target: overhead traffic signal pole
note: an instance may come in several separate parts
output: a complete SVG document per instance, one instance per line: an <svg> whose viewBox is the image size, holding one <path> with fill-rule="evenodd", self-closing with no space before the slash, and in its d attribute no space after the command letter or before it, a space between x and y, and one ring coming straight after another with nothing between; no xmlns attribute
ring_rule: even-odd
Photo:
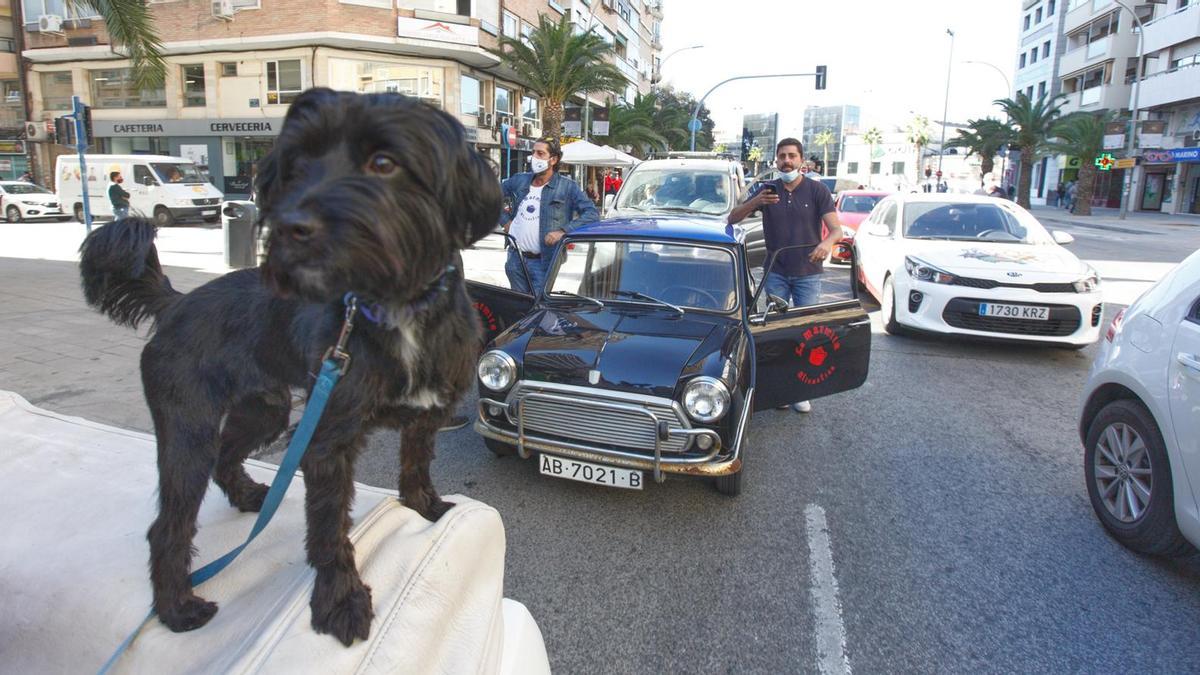
<svg viewBox="0 0 1200 675"><path fill-rule="evenodd" d="M704 102L710 94L722 85L735 80L770 78L799 77L806 77L811 76L815 77L815 89L820 90L825 90L827 66L817 66L814 73L801 73L741 76L730 78L720 82L705 93L697 103L689 122L690 138L690 150L695 152L696 133L701 125L698 119L698 113Z"/></svg>

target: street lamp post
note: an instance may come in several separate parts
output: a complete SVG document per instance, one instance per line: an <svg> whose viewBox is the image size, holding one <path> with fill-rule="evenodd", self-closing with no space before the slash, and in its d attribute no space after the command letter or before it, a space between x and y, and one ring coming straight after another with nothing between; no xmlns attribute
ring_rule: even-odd
<svg viewBox="0 0 1200 675"><path fill-rule="evenodd" d="M1127 158L1133 158L1136 150L1135 145L1137 133L1138 113L1138 103L1143 56L1144 25L1135 12L1123 0L1113 0L1121 7L1130 13L1138 27L1138 42L1136 64L1134 76L1129 139L1127 145ZM1133 185L1134 174L1137 166L1127 170L1123 187L1119 219L1126 219L1129 207Z"/></svg>
<svg viewBox="0 0 1200 675"><path fill-rule="evenodd" d="M944 107L942 119L942 129L940 142L938 167L939 181L942 170L942 163L945 151L945 141L946 127L948 123L948 104L951 80L951 73L953 60L954 32L947 27L946 32L950 37L950 52L948 61L945 96L944 99Z"/></svg>
<svg viewBox="0 0 1200 675"><path fill-rule="evenodd" d="M1010 80L1001 68L991 63L981 61L969 60L964 62L969 64L984 65L993 69L1002 77L1006 85L1006 96L1012 96L1013 89ZM1003 184L1007 169L1007 158L1009 153L1006 145L1002 154L1001 184ZM1008 120L1008 116L1006 112L1006 123Z"/></svg>
<svg viewBox="0 0 1200 675"><path fill-rule="evenodd" d="M684 47L674 50L661 60L658 65L654 80L653 79L652 84L657 85L662 79L662 70L668 60L675 55L683 51L705 48L702 44L695 45Z"/></svg>
<svg viewBox="0 0 1200 675"><path fill-rule="evenodd" d="M690 138L690 147L691 151L695 151L696 133L700 126L698 115L699 111L707 97L711 94L718 88L726 83L738 80L750 79L773 78L818 76L818 73L797 73L762 75L754 75L740 76L729 78L720 82L705 93L696 104L693 113L689 122Z"/></svg>

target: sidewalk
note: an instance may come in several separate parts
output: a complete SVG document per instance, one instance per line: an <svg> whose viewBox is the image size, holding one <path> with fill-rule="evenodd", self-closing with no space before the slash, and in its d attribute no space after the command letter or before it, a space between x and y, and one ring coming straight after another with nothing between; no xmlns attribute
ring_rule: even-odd
<svg viewBox="0 0 1200 675"><path fill-rule="evenodd" d="M1125 220L1119 219L1119 209L1101 208L1093 208L1091 216L1074 215L1061 208L1039 205L1034 205L1028 210L1041 221L1085 227L1097 227L1102 229L1119 228L1115 231L1129 230L1140 231L1147 227L1185 227L1189 226L1200 227L1200 214L1166 214L1154 212L1129 212Z"/></svg>

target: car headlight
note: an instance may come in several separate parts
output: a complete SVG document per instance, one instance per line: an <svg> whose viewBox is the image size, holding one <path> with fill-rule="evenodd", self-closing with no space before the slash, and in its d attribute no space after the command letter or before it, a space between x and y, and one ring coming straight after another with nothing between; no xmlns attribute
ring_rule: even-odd
<svg viewBox="0 0 1200 675"><path fill-rule="evenodd" d="M954 275L926 263L917 258L910 256L905 256L905 269L911 277L917 280L940 284L953 284L955 279Z"/></svg>
<svg viewBox="0 0 1200 675"><path fill-rule="evenodd" d="M1094 269L1090 268L1088 274L1083 278L1073 283L1074 288L1077 293L1086 293L1094 291L1100 286L1100 280L1098 275Z"/></svg>
<svg viewBox="0 0 1200 675"><path fill-rule="evenodd" d="M502 351L494 350L486 353L479 360L477 368L477 374L480 381L487 388L494 391L503 391L513 384L516 378L516 364L512 357Z"/></svg>
<svg viewBox="0 0 1200 675"><path fill-rule="evenodd" d="M707 423L715 422L723 417L729 411L730 397L729 392L724 383L717 379L705 376L695 378L688 383L684 389L683 400L685 410L690 417L698 422Z"/></svg>

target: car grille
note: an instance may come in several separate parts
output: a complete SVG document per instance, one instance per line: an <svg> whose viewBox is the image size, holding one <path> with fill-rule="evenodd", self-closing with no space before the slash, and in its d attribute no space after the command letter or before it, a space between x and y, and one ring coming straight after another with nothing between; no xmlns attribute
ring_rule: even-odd
<svg viewBox="0 0 1200 675"><path fill-rule="evenodd" d="M1072 306L1058 305L1050 305L1049 317L1047 321L993 317L985 317L978 314L980 303L995 301L974 299L954 298L946 306L942 315L947 324L953 327L978 331L1036 336L1065 336L1073 334L1080 327L1081 317L1078 309ZM1005 304L1030 305L1035 303L1025 303L1001 301Z"/></svg>
<svg viewBox="0 0 1200 675"><path fill-rule="evenodd" d="M1073 283L1046 283L1024 284L1007 283L994 280L955 276L953 285L984 289L990 289L999 287L1032 289L1038 292L1047 293L1074 293L1075 289Z"/></svg>
<svg viewBox="0 0 1200 675"><path fill-rule="evenodd" d="M656 398L649 402L642 400L634 401L598 392L560 391L556 389L548 389L520 382L509 397L511 422L516 423L516 401L535 391L572 398L571 402L533 398L523 404L525 431L548 436L595 445L608 445L612 447L653 452L657 426L645 415L602 407L604 403L639 406L654 414L659 421L666 421L672 429L691 428L681 413L677 412L669 399ZM692 441L685 437L673 437L660 443L662 453L680 453L685 451Z"/></svg>
<svg viewBox="0 0 1200 675"><path fill-rule="evenodd" d="M218 204L219 200L218 198L205 198L203 199L193 199L192 201L194 205L199 206L209 206Z"/></svg>

